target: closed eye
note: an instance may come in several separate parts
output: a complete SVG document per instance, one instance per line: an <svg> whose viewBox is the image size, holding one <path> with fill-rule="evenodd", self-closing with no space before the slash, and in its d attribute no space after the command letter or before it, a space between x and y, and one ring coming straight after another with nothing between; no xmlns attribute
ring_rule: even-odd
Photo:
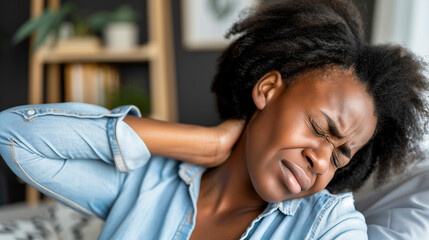
<svg viewBox="0 0 429 240"><path fill-rule="evenodd" d="M312 119L310 119L312 130L313 135L317 136L318 137L323 138L333 146L334 146L329 140L329 138L323 130L317 123L317 122ZM338 156L338 155L337 151L334 150L331 155L331 161L333 165L337 168L340 168L341 164L341 162ZM343 151L345 150L341 149L340 150L344 155Z"/></svg>
<svg viewBox="0 0 429 240"><path fill-rule="evenodd" d="M331 156L331 160L333 164L336 168L340 168L341 166L341 162L338 156L337 151L333 151L333 152Z"/></svg>
<svg viewBox="0 0 429 240"><path fill-rule="evenodd" d="M323 130L315 121L311 119L310 122L312 127L312 131L315 136L319 137L326 138L326 135L325 135Z"/></svg>

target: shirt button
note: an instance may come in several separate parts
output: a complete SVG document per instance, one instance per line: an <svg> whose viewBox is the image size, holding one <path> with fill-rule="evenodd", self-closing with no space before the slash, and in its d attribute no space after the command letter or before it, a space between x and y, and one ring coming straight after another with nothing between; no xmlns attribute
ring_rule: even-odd
<svg viewBox="0 0 429 240"><path fill-rule="evenodd" d="M34 109L30 109L32 110L27 111L27 115L29 115L30 116L35 114L35 110Z"/></svg>

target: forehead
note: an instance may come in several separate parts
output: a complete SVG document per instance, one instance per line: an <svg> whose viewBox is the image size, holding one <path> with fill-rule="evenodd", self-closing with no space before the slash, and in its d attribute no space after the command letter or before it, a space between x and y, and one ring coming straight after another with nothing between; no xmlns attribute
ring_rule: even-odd
<svg viewBox="0 0 429 240"><path fill-rule="evenodd" d="M328 102L330 105L345 108L344 104L353 100L361 100L365 101L369 100L369 103L373 104L372 97L367 93L365 84L360 82L352 69L346 69L336 66L329 66L324 68L309 70L302 73L294 77L292 85L286 90L292 94L298 94L302 96L304 101L324 103Z"/></svg>
<svg viewBox="0 0 429 240"><path fill-rule="evenodd" d="M352 69L343 69L339 67L327 67L329 68L312 70L305 72L295 77L294 82L290 88L286 91L286 95L290 94L291 99L295 99L301 107L305 108L308 113L315 117L325 119L324 113L330 117L337 125L342 135L351 140L350 144L352 148L360 148L370 139L374 131L377 120L375 116L375 112L373 99L368 93L365 85L358 80Z"/></svg>

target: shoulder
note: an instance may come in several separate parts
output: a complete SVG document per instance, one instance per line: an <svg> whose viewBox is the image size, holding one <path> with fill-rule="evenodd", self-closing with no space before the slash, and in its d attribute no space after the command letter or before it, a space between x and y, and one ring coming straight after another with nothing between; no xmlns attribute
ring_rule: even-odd
<svg viewBox="0 0 429 240"><path fill-rule="evenodd" d="M339 214L348 212L352 211L358 213L361 217L362 215L355 210L354 203L354 199L352 193L332 194L326 189L315 194L299 199L299 208L307 208L311 205L313 210L312 212L315 213L314 210L317 210L317 216L322 218L326 216L326 214L332 214L333 211ZM302 211L305 209L300 209L298 210Z"/></svg>
<svg viewBox="0 0 429 240"><path fill-rule="evenodd" d="M302 199L301 207L307 208L311 207L311 211L315 220L310 231L310 239L367 239L367 228L363 215L355 209L353 196L351 193L333 194L326 190L325 190L308 197Z"/></svg>

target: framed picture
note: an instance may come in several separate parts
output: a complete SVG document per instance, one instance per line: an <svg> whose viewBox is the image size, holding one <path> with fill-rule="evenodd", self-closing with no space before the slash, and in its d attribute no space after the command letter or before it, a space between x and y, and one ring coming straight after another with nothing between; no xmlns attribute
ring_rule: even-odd
<svg viewBox="0 0 429 240"><path fill-rule="evenodd" d="M256 6L261 1L257 0L182 0L182 41L186 50L220 50L225 48L229 44L231 40L225 39L225 35L229 29L236 21L240 19L240 14L243 14L245 9Z"/></svg>

